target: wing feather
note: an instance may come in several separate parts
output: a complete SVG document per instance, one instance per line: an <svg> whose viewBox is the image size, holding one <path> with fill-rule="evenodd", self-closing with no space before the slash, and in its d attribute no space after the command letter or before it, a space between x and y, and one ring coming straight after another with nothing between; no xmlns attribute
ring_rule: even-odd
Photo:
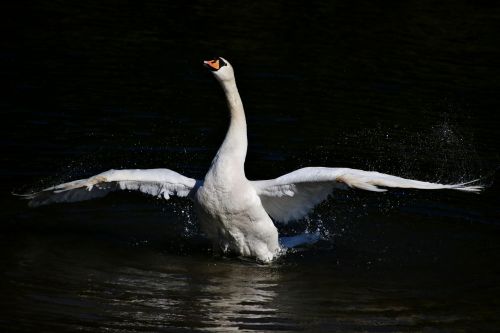
<svg viewBox="0 0 500 333"><path fill-rule="evenodd" d="M200 181L186 177L178 173L168 169L150 169L146 170L136 169L130 170L110 170L86 179L82 179L50 187L38 192L29 194L21 195L24 199L30 200L29 205L34 207L54 203L83 201L102 197L113 191L124 190L138 191L150 195L163 198L168 200L173 195L181 197L192 196L199 186Z"/></svg>
<svg viewBox="0 0 500 333"><path fill-rule="evenodd" d="M254 181L252 183L256 190L264 207L270 216L278 221L287 222L305 217L312 208L327 198L334 189L342 189L353 188L378 192L387 191L380 187L396 188L433 189L449 189L470 192L480 192L483 187L479 185L468 185L477 181L450 185L413 180L376 172L345 168L307 167L284 175L275 179Z"/></svg>

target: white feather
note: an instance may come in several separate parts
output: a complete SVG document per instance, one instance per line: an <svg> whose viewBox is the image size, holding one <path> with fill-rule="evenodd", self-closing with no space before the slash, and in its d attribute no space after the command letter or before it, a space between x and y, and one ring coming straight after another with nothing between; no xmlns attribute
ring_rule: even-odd
<svg viewBox="0 0 500 333"><path fill-rule="evenodd" d="M39 192L23 195L23 197L30 200L30 205L35 207L52 203L83 201L102 197L113 191L122 190L127 190L138 191L150 195L163 198L168 200L173 195L184 197L189 196L196 187L196 180L182 175L169 169L154 169L144 170L137 169L133 170L110 170L86 179L77 180L47 188Z"/></svg>
<svg viewBox="0 0 500 333"><path fill-rule="evenodd" d="M312 208L327 198L335 188L343 189L354 188L378 192L382 192L387 190L379 187L425 189L449 189L470 192L479 192L483 187L477 185L465 186L474 182L448 185L407 179L377 172L345 168L307 167L284 175L275 179L255 181L251 182L256 190L266 211L276 220L282 222L287 222L305 217Z"/></svg>

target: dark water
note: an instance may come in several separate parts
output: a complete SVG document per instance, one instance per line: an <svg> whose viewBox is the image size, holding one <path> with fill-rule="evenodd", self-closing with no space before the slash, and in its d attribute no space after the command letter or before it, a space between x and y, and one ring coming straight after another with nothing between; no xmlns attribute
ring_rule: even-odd
<svg viewBox="0 0 500 333"><path fill-rule="evenodd" d="M2 218L0 229L0 327L3 332L40 331L182 332L187 331L317 331L334 332L497 331L500 326L500 233L498 173L500 62L499 27L500 5L484 1L418 1L374 3L367 1L313 1L297 5L289 2L147 1L140 3L109 1L35 1L2 3L0 10L4 26L0 43L2 134L1 172ZM326 239L313 247L290 253L268 267L241 260L214 257L198 229L190 204L180 199L164 202L132 193L120 193L95 201L31 209L9 193L31 190L115 168L167 167L192 177L202 178L224 135L228 120L222 92L200 61L220 54L232 62L248 116L249 148L246 170L250 179L274 177L307 165L356 167L432 181L452 182L482 178L488 187L482 195L442 192L392 191L388 193L341 192L322 205L306 220L280 229L283 234L296 234L308 230L319 230Z"/></svg>

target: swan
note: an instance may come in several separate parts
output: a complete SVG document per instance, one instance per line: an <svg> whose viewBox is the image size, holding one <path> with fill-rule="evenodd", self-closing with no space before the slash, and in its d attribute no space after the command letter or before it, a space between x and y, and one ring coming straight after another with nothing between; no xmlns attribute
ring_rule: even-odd
<svg viewBox="0 0 500 333"><path fill-rule="evenodd" d="M190 178L169 169L142 169L109 170L86 179L77 180L53 186L34 193L22 195L22 197L29 200L29 206L38 206L52 203L81 201L104 196L111 192L121 190L133 190L169 200L170 196L187 197L193 201L202 232L211 240L215 251L223 254L232 253L240 256L253 258L262 262L270 262L278 256L281 250L277 229L273 221L285 223L305 217L311 209L325 199L336 189L346 189L351 188L379 192L386 191L385 188L448 189L469 192L479 192L483 187L479 185L470 185L474 182L455 184L440 184L408 179L372 171L366 171L348 168L308 167L302 168L274 179L252 181L247 179L244 170L244 165L247 152L247 127L243 105L236 84L233 67L225 58L219 57L204 62L204 66L212 72L224 91L230 113L230 121L227 133L203 181Z"/></svg>

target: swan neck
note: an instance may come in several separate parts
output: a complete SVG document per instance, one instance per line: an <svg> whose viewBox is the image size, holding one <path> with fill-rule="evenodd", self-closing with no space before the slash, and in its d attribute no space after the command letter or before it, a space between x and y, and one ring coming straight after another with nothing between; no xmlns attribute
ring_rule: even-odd
<svg viewBox="0 0 500 333"><path fill-rule="evenodd" d="M245 116L243 106L236 84L235 79L228 81L224 81L221 83L225 94L230 113L231 119L236 118L240 118L242 117L244 121ZM246 121L245 124L246 126Z"/></svg>
<svg viewBox="0 0 500 333"><path fill-rule="evenodd" d="M234 79L226 81L220 81L225 94L230 114L230 121L229 128L223 143L218 153L219 159L224 156L223 160L236 166L237 166L242 172L247 151L248 142L247 141L247 133L246 120L243 105Z"/></svg>

